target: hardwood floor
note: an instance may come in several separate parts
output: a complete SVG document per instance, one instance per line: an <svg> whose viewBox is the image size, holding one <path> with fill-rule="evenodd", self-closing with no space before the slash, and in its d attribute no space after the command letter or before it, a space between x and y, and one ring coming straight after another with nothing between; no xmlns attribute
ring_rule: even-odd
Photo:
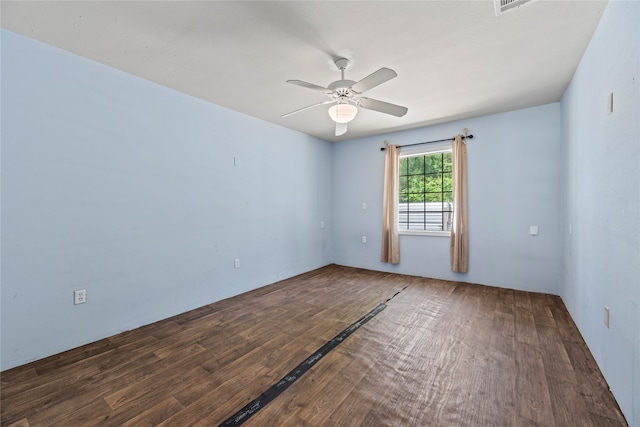
<svg viewBox="0 0 640 427"><path fill-rule="evenodd" d="M343 329L399 291L383 310L329 353L285 392L246 422L246 426L621 426L627 425L596 364L559 297L526 292L376 272L332 265L190 312L1 373L1 422L3 426L217 426L269 387Z"/></svg>

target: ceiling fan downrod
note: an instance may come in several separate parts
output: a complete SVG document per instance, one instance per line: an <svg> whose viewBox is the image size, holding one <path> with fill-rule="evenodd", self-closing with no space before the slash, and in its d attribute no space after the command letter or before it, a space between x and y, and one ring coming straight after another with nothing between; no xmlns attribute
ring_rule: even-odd
<svg viewBox="0 0 640 427"><path fill-rule="evenodd" d="M335 60L335 64L340 71L341 73L341 80L344 80L344 73L349 64L349 60L345 58L339 58Z"/></svg>

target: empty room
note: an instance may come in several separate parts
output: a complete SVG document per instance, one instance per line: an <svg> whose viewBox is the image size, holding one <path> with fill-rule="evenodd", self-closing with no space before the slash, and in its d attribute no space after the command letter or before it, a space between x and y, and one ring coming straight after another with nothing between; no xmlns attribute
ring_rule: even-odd
<svg viewBox="0 0 640 427"><path fill-rule="evenodd" d="M631 0L317 1L1 1L0 426L640 426L640 2Z"/></svg>

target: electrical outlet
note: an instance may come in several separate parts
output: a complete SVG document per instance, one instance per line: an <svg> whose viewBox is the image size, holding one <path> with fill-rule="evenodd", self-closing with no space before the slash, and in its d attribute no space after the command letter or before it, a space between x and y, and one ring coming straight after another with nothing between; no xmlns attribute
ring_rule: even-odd
<svg viewBox="0 0 640 427"><path fill-rule="evenodd" d="M320 221L320 226L323 230L325 227L325 223L324 221Z"/></svg>
<svg viewBox="0 0 640 427"><path fill-rule="evenodd" d="M83 304L86 302L86 290L78 290L74 291L74 305Z"/></svg>
<svg viewBox="0 0 640 427"><path fill-rule="evenodd" d="M368 203L364 202L362 204L362 209L365 210L367 209L367 204Z"/></svg>
<svg viewBox="0 0 640 427"><path fill-rule="evenodd" d="M361 240L363 244L366 244L367 242L367 238L366 236L362 236L362 239Z"/></svg>
<svg viewBox="0 0 640 427"><path fill-rule="evenodd" d="M240 259L238 258L237 257L234 261L234 268L240 268Z"/></svg>
<svg viewBox="0 0 640 427"><path fill-rule="evenodd" d="M604 306L604 323L607 329L608 327L609 329L609 314L610 316L609 308L608 306Z"/></svg>

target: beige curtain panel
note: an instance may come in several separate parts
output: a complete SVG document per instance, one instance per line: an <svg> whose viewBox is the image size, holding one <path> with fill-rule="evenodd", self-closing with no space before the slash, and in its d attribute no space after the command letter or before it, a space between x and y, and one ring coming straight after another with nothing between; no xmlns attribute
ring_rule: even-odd
<svg viewBox="0 0 640 427"><path fill-rule="evenodd" d="M382 240L381 261L396 264L400 263L399 242L397 228L399 183L398 175L400 146L395 145L389 145L386 150L384 180L383 209L383 219Z"/></svg>
<svg viewBox="0 0 640 427"><path fill-rule="evenodd" d="M461 135L457 135L452 143L452 165L453 187L453 203L454 207L453 224L451 233L450 248L450 259L452 272L467 272L468 266L468 233L467 210L467 175L466 146Z"/></svg>

